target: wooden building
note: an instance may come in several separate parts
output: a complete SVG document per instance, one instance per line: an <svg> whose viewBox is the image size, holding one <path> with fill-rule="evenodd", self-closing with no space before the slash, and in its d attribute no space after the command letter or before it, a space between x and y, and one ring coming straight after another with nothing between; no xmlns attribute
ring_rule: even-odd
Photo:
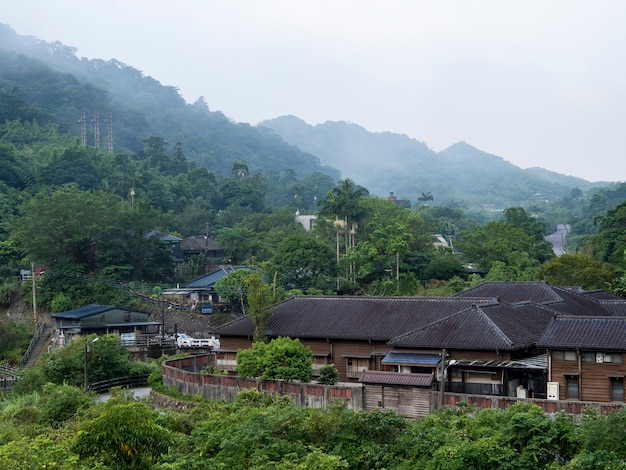
<svg viewBox="0 0 626 470"><path fill-rule="evenodd" d="M269 339L280 337L297 338L312 350L314 377L321 366L332 363L337 367L341 382L365 381L372 395L382 398L374 401L383 403L383 390L389 396L388 386L425 387L424 383L407 385L406 380L422 380L424 375L432 377L428 387L449 392L501 396L555 399L573 399L602 401L624 401L624 380L623 355L626 351L626 301L603 291L588 291L575 287L556 287L543 282L488 282L450 298L321 296L293 297L275 305L265 333ZM236 372L236 352L251 347L254 325L250 317L243 317L213 330L221 339L221 348L217 352L217 366L232 373ZM585 335L585 328L595 328L603 332L593 336ZM577 342L567 343L577 333ZM377 378L387 383L374 382Z"/></svg>
<svg viewBox="0 0 626 470"><path fill-rule="evenodd" d="M57 335L62 335L64 341L69 342L73 336L82 336L94 333L99 335L114 334L121 336L126 335L134 337L144 334L156 334L162 323L149 320L150 313L112 306L93 304L64 312L53 314Z"/></svg>
<svg viewBox="0 0 626 470"><path fill-rule="evenodd" d="M537 345L546 349L549 361L547 376L551 397L561 400L571 400L624 403L624 379L626 375L626 365L623 357L626 352L626 316L604 317L572 317L560 316L553 319Z"/></svg>

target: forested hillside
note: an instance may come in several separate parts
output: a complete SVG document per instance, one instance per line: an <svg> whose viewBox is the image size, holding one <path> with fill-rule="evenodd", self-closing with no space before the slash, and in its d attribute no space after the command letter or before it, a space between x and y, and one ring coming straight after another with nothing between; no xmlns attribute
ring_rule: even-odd
<svg viewBox="0 0 626 470"><path fill-rule="evenodd" d="M537 198L552 200L566 196L572 188L577 187L584 191L606 185L601 183L593 184L583 179L561 175L538 169L523 170L500 157L483 152L466 143L458 143L440 152L436 152L423 143L403 135L388 133L371 133L354 123L332 122L311 126L294 116L284 116L258 124L271 129L288 142L318 156L323 164L331 165L340 169L343 175L368 188L373 195L386 196L392 190L397 197L416 201L423 192L431 192L438 204L468 209L485 205L500 208L526 204Z"/></svg>
<svg viewBox="0 0 626 470"><path fill-rule="evenodd" d="M41 112L49 113L62 132L79 139L81 135L80 122L81 112L85 112L87 119L87 144L95 145L94 113L99 111L101 146L107 148L107 119L109 110L112 115L114 153L137 152L144 148L143 141L152 136L158 136L171 145L179 145L189 159L219 175L229 175L233 161L245 160L251 173L293 171L299 177L305 177L316 171L329 175L336 180L339 175L335 169L321 166L315 156L305 153L265 130L242 123L234 123L220 112L212 112L202 97L193 104L187 104L174 87L163 86L155 79L145 76L137 69L114 60L108 61L79 59L72 48L56 43L50 44L32 37L17 36L9 26L0 25L0 84L3 90L17 95Z"/></svg>
<svg viewBox="0 0 626 470"><path fill-rule="evenodd" d="M423 144L389 133L374 135L353 124L331 123L315 129L323 133L311 141L310 128L295 118L289 118L322 155L334 154L336 160L323 162L287 143L268 128L233 123L221 113L211 111L203 100L187 105L174 87L166 87L119 62L77 59L72 48L17 36L4 25L0 29L0 217L0 304L10 305L19 271L33 263L46 269L37 291L41 306L57 311L94 303L130 304L129 288L155 295L164 287L189 280L223 264L254 265L264 273L264 281L273 284L273 296L310 293L392 295L448 295L481 281L483 276L491 280L537 280L545 277L544 267L554 256L543 237L558 224L570 224L569 252L585 251L588 271L599 274L582 279L568 278L570 284L579 281L586 287L604 287L620 277L625 265L620 255L621 206L626 196L625 184L591 191L588 183L547 174L546 179L533 177L503 160L460 143L436 154ZM215 240L222 248L222 254L209 257L206 251L174 259L170 248L162 242L162 234ZM375 188L387 187L379 198L376 192L329 167L360 154L354 175L369 175ZM309 232L294 219L297 213L319 217ZM556 278L570 268L563 262L550 272ZM247 281L241 278L228 294L240 291ZM445 246L435 246L433 233L445 239ZM399 200L387 200L391 190ZM402 156L397 162L386 153Z"/></svg>

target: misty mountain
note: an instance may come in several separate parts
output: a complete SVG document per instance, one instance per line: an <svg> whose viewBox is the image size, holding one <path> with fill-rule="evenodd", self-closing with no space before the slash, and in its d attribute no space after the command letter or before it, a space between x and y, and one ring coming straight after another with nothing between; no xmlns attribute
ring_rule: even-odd
<svg viewBox="0 0 626 470"><path fill-rule="evenodd" d="M153 136L160 137L172 147L179 143L187 158L219 175L230 175L234 161L246 160L250 173L294 171L300 179L319 171L337 180L339 173L336 169L322 166L317 158L287 143L268 130L233 121L220 112L212 111L202 97L192 104L187 104L175 87L165 86L134 68L117 61L90 60L76 57L76 49L57 42L49 43L30 36L18 36L9 26L0 24L0 90L17 94L23 100L39 109L58 125L61 132L70 134L79 139L81 135L80 116L85 111L87 124L87 145L95 146L95 112L99 114L101 146L107 148L108 114L110 110L115 153L140 152L145 146L145 141Z"/></svg>
<svg viewBox="0 0 626 470"><path fill-rule="evenodd" d="M423 192L433 193L435 205L448 205L466 208L480 206L511 207L536 199L553 199L567 196L572 188L577 187L584 191L605 185L536 168L524 170L497 156L486 153L464 142L459 142L440 152L435 152L424 143L404 135L387 132L373 133L354 123L338 122L327 122L313 126L294 116L285 116L261 122L259 126L267 127L288 142L297 146L303 151L316 155L322 164L338 168L342 175L369 189L372 194L387 197L391 191L399 198L409 200L414 203Z"/></svg>
<svg viewBox="0 0 626 470"><path fill-rule="evenodd" d="M114 153L142 153L146 140L153 136L161 138L172 147L179 145L186 158L220 176L230 175L234 162L245 160L251 174L266 173L274 175L290 172L301 180L318 172L333 179L348 178L365 187L373 194L385 197L391 193L414 204L423 192L430 192L434 197L433 204L469 208L487 205L501 208L519 205L534 199L567 197L572 188L577 187L584 191L603 185L538 169L523 170L500 157L483 152L465 143L458 143L440 152L435 152L423 142L392 132L373 133L356 124L331 121L313 127L293 115L266 121L257 126L235 122L219 111L212 111L202 97L192 104L186 102L175 87L165 85L120 61L77 58L76 49L57 42L49 43L30 36L18 36L9 26L0 24L0 92L17 96L37 110L39 121L54 122L62 133L81 139L80 113L86 114L86 145L95 146L95 112L99 112L101 147L107 148L107 126L112 128ZM0 108L0 120L6 118Z"/></svg>

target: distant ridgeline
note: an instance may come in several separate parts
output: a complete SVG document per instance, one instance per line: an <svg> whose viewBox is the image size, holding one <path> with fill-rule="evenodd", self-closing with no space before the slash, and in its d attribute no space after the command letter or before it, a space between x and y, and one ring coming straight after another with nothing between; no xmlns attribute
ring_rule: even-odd
<svg viewBox="0 0 626 470"><path fill-rule="evenodd" d="M175 87L165 85L120 61L77 58L76 49L57 42L48 43L31 36L18 36L10 26L0 24L0 98L6 103L19 98L32 106L30 114L16 115L16 107L0 106L0 122L18 118L24 121L56 122L60 132L66 133L85 145L102 146L101 151L118 154L130 152L141 155L149 139L157 137L190 160L219 176L231 176L233 162L245 161L251 176L262 173L274 175L284 174L301 181L309 177L310 192L326 186L313 183L318 174L332 179L347 178L368 189L371 194L387 198L392 191L398 199L409 200L414 206L422 193L428 192L433 198L429 205L443 205L465 209L478 208L498 209L520 205L538 199L544 201L567 196L573 188L588 189L605 185L538 169L523 170L499 157L485 153L465 143L458 143L440 152L433 151L424 143L399 134L370 132L355 124L331 121L312 127L296 117L288 116L266 121L258 126L234 122L219 111L211 111L202 96L189 105ZM315 197L324 197L323 191Z"/></svg>

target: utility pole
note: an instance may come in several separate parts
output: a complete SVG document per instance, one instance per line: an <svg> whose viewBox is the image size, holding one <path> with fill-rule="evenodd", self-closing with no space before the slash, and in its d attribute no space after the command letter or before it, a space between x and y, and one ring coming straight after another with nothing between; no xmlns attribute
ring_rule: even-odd
<svg viewBox="0 0 626 470"><path fill-rule="evenodd" d="M442 349L441 364L440 388L440 406L443 407L445 403L445 395L446 377L445 379L446 371L446 359L447 353L446 349Z"/></svg>
<svg viewBox="0 0 626 470"><path fill-rule="evenodd" d="M31 270L32 290L33 312L33 320L35 325L37 324L38 318L37 310L36 291L36 286L35 267L34 262L31 262Z"/></svg>
<svg viewBox="0 0 626 470"><path fill-rule="evenodd" d="M89 350L87 338L85 338L84 343L84 393L88 392L89 383L88 380L88 352Z"/></svg>

